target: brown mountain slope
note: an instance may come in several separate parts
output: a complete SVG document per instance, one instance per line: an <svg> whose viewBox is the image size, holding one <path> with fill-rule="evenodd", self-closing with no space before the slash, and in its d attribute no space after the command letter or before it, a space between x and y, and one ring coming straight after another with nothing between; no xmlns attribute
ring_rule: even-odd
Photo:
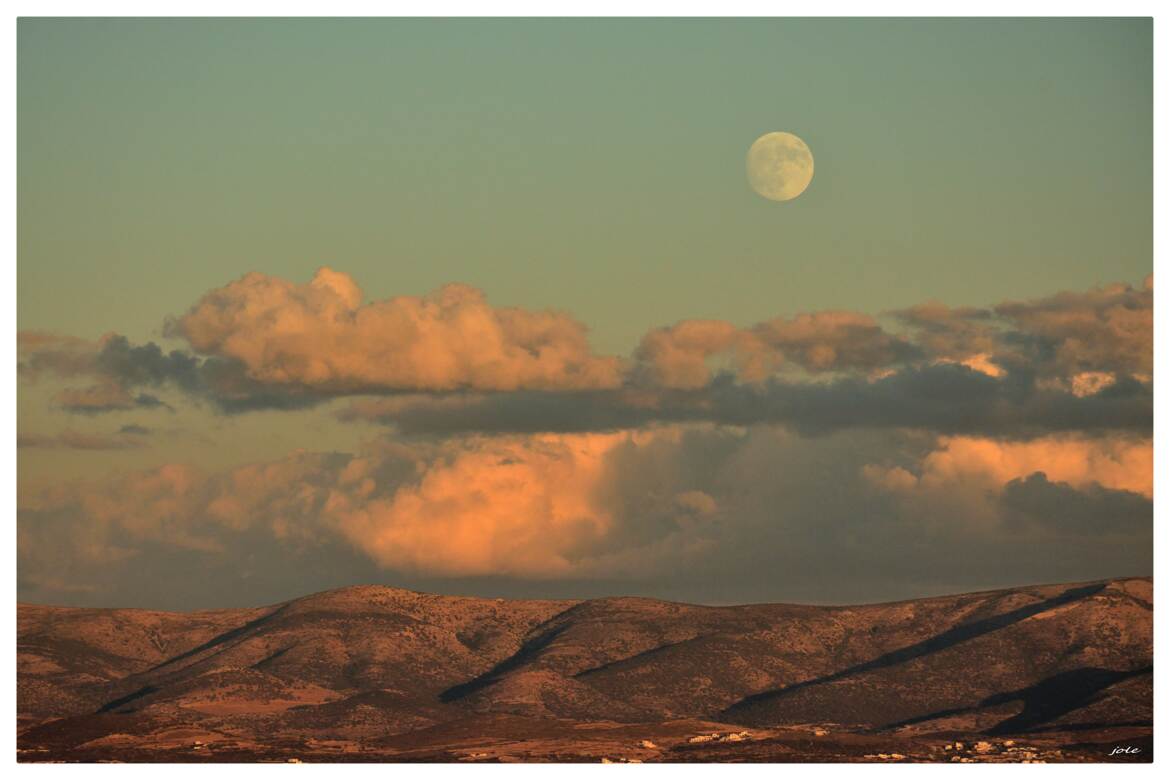
<svg viewBox="0 0 1170 780"><path fill-rule="evenodd" d="M113 683L227 633L266 611L245 609L184 614L127 609L80 609L18 604L18 714L34 720L95 710L107 701Z"/></svg>
<svg viewBox="0 0 1170 780"><path fill-rule="evenodd" d="M489 723L622 723L718 722L759 730L826 723L855 732L920 733L945 730L994 734L1089 730L1152 722L1152 582L1147 578L1032 587L847 608L776 605L707 607L634 598L569 601L511 601L437 596L372 585L317 594L268 608L187 614L19 606L18 705L24 750L74 751L150 743L239 740L251 745L304 744L304 740L389 747L416 733L433 735Z"/></svg>

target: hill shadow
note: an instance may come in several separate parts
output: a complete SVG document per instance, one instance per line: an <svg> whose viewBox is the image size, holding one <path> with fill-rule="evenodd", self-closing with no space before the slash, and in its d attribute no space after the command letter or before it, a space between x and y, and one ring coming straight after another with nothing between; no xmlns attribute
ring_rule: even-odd
<svg viewBox="0 0 1170 780"><path fill-rule="evenodd" d="M283 605L269 613L216 636L210 640L196 647L174 656L150 668L147 672L153 672L174 664L242 636L251 630L271 620L284 611L287 605Z"/></svg>
<svg viewBox="0 0 1170 780"><path fill-rule="evenodd" d="M944 718L975 713L984 708L1021 700L1024 705L1021 712L1003 720L984 732L992 736L1044 730L1045 724L1096 700L1097 694L1109 687L1132 677L1153 673L1151 665L1131 670L1112 670L1095 667L1084 667L1056 674L1026 688L994 694L972 706L946 709L892 723L872 731L891 730ZM1125 722L1063 725L1058 728L1063 731L1083 730L1111 725L1151 725L1147 720Z"/></svg>
<svg viewBox="0 0 1170 780"><path fill-rule="evenodd" d="M482 674L466 682L451 687L440 694L439 699L443 702L451 702L468 696L494 683L508 672L518 668L537 655L567 629L568 624L561 624L550 629L523 643L518 651Z"/></svg>
<svg viewBox="0 0 1170 780"><path fill-rule="evenodd" d="M994 695L983 701L980 706L992 706L1018 700L1022 701L1024 706L1021 712L997 724L985 733L992 735L1000 735L1032 730L1041 725L1092 702L1100 691L1132 677L1153 673L1151 665L1142 668L1126 671L1113 670L1091 667L1082 668L1055 675L1026 688Z"/></svg>
<svg viewBox="0 0 1170 780"><path fill-rule="evenodd" d="M1032 616L1065 604L1092 596L1106 588L1105 582L1068 589L1054 597L991 617L962 624L920 642L890 652L873 659L827 675L745 697L721 712L722 716L733 717L758 705L773 701L807 688L836 681L854 675L898 665L954 646L1019 622Z"/></svg>
<svg viewBox="0 0 1170 780"><path fill-rule="evenodd" d="M108 713L134 701L159 691L159 688L155 686L147 685L131 693L108 702L101 706L96 712L96 714Z"/></svg>

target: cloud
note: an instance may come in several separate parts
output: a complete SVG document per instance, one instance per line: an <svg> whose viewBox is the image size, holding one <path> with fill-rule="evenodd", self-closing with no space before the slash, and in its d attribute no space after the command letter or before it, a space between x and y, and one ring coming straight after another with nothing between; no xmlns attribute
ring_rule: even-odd
<svg viewBox="0 0 1170 780"><path fill-rule="evenodd" d="M737 363L736 374L750 376L754 381L763 378L774 365L778 356L768 355L761 342L727 322L710 320L687 320L665 328L654 329L644 336L635 354L638 365L650 385L689 389L703 387L711 381L713 373L708 361L713 356L726 352Z"/></svg>
<svg viewBox="0 0 1170 780"><path fill-rule="evenodd" d="M583 552L610 532L616 520L597 495L608 452L629 438L625 434L588 434L480 441L428 465L417 483L404 486L387 497L375 497L376 485L368 473L379 464L361 459L350 463L341 479L348 488L334 492L324 510L354 543L386 567L451 575L510 575L542 577L572 575Z"/></svg>
<svg viewBox="0 0 1170 780"><path fill-rule="evenodd" d="M713 378L712 359L722 358L729 364L729 372L741 381L753 383L763 381L778 369L790 365L812 373L858 370L867 372L910 360L919 352L909 343L883 329L872 316L846 311L822 311L800 314L790 319L775 318L742 330L727 322L711 320L686 320L669 327L655 329L644 337L635 354L639 369L655 385L667 388L693 389L705 385Z"/></svg>
<svg viewBox="0 0 1170 780"><path fill-rule="evenodd" d="M1018 543L1025 532L1036 545L1055 544L1055 538L1129 539L1133 544L1150 545L1153 483L1151 439L1126 436L1085 437L1060 434L1027 441L1007 441L978 437L940 437L928 451L891 461L889 455L862 468L861 474L878 492L890 498L904 517L917 519L927 533L936 533L945 523L959 523L987 541L996 540L1005 548ZM1041 554L1051 556L1055 548L1045 548Z"/></svg>
<svg viewBox="0 0 1170 780"><path fill-rule="evenodd" d="M1148 382L1152 373L1153 305L1153 284L1151 275L1139 289L1127 284L1112 284L1081 292L1069 291L1029 301L1005 302L989 308L950 308L938 303L929 303L893 313L895 318L912 331L912 338L934 359L962 362L977 358L985 364L1038 376L1050 385L1085 392L1087 380L1097 386L1126 377Z"/></svg>
<svg viewBox="0 0 1170 780"><path fill-rule="evenodd" d="M63 482L18 497L22 554L34 570L44 567L36 552L47 547L57 551L56 559L68 559L80 564L105 565L138 557L152 545L198 553L225 553L234 536L254 527L264 527L266 537L312 541L321 531L316 513L324 499L323 483L333 467L349 458L325 453L295 453L277 461L208 474L190 465L174 463L94 482L80 481Z"/></svg>
<svg viewBox="0 0 1170 780"><path fill-rule="evenodd" d="M290 597L306 587L303 579L288 575L289 567L311 570L324 586L363 579L451 588L450 582L509 583L546 595L573 583L611 583L612 592L657 594L702 601L757 599L869 600L942 589L1147 572L1150 557L1149 440L1052 437L1028 444L883 431L844 431L812 439L774 428L730 428L702 424L600 434L462 437L439 442L376 440L355 454L294 452L287 457L211 473L177 463L94 482L69 482L22 494L18 505L22 594L50 580L91 590L96 601L115 592L138 604L143 578L152 577L151 599L208 599L187 591L214 569L216 589L285 587ZM191 572L189 579L160 576L166 570Z"/></svg>
<svg viewBox="0 0 1170 780"><path fill-rule="evenodd" d="M950 307L938 301L929 301L925 303L891 313L894 318L913 333L915 341L926 353L936 360L959 362L976 355L989 356L1000 348L998 338L1001 331L1001 324L997 322L991 310L972 307Z"/></svg>
<svg viewBox="0 0 1170 780"><path fill-rule="evenodd" d="M46 373L53 373L66 376L93 374L97 343L70 336L42 331L26 331L17 332L18 372L21 376L35 379Z"/></svg>
<svg viewBox="0 0 1170 780"><path fill-rule="evenodd" d="M58 393L54 398L55 403L65 410L86 413L99 413L107 411L131 409L135 407L135 402L131 392L121 385L110 383L103 383L81 388L68 388Z"/></svg>
<svg viewBox="0 0 1170 780"><path fill-rule="evenodd" d="M934 301L890 313L900 332L886 328L872 316L850 311L821 311L771 319L743 329L719 320L686 320L669 327L652 330L643 339L635 353L638 371L658 387L692 389L706 385L721 371L749 383L759 382L786 368L810 373L847 372L875 375L891 369L935 363L961 364L991 376L1002 376L1010 369L1053 380L1084 394L1088 376L1097 388L1112 379L1133 378L1147 382L1152 372L1152 276L1139 288L1119 283L1082 292L1065 292L1031 301L1007 302L989 308L949 307Z"/></svg>
<svg viewBox="0 0 1170 780"><path fill-rule="evenodd" d="M1150 376L1153 368L1153 292L1151 279L1139 289L1123 284L1116 284L1081 292L1065 292L1033 301L1005 303L995 307L996 313L1015 327L1015 335L1007 340L1022 345L1025 359L1040 360L1041 372L1069 376L1085 372L1111 372L1116 374Z"/></svg>
<svg viewBox="0 0 1170 780"><path fill-rule="evenodd" d="M21 564L37 577L45 575L43 549L53 549L52 561L71 560L79 566L109 566L139 558L160 547L193 555L231 556L244 539L294 552L341 541L385 569L432 576L578 577L599 573L628 576L638 569L651 570L668 556L686 553L693 545L673 543L679 534L695 535L715 509L714 499L697 490L668 492L659 499L640 498L638 522L655 523L661 532L639 542L618 527L634 520L614 496L615 462L624 454L638 462L655 455L654 441L679 441L677 431L463 439L438 445L404 446L378 441L359 454L295 452L286 458L210 474L179 463L127 474L107 482L71 482L20 497ZM655 563L630 551L652 544Z"/></svg>
<svg viewBox="0 0 1170 780"><path fill-rule="evenodd" d="M845 377L825 382L782 381L774 379L755 385L744 385L725 375L696 390L669 390L642 388L571 393L475 394L358 399L340 412L342 419L380 422L408 435L451 435L464 432L511 433L609 431L661 423L708 422L730 425L780 424L808 435L821 435L848 428L912 428L951 434L978 434L1024 438L1060 431L1099 432L1117 430L1148 432L1152 427L1152 388L1132 380L1120 381L1094 395L1077 395L1059 388L1042 388L1017 375L994 377L959 364L944 363L905 368L877 379Z"/></svg>
<svg viewBox="0 0 1170 780"><path fill-rule="evenodd" d="M195 402L211 402L220 412L235 413L264 409L302 409L327 401L329 396L315 389L302 387L270 387L247 376L245 367L235 359L201 358L180 350L165 351L153 342L135 346L125 336L109 333L94 342L52 334L21 332L19 338L21 351L18 372L24 380L35 382L48 375L69 379L88 378L96 381L86 386L65 388L54 395L53 402L60 408L71 413L93 415L136 409L173 408L154 393L176 390ZM144 386L153 392L141 392Z"/></svg>
<svg viewBox="0 0 1170 780"><path fill-rule="evenodd" d="M174 350L111 333L93 341L39 331L18 333L20 380L65 379L68 388L52 387L55 406L78 415L137 410L184 398L226 412L302 408L344 397L343 419L391 426L394 432L353 453L298 452L270 461L210 473L179 463L20 493L18 512L21 593L42 598L81 593L92 599L210 606L237 592L289 597L310 586L381 578L430 588L459 581L521 594L615 591L708 601L755 599L862 600L1021 582L1149 573L1152 481L1152 286L1117 285L980 308L949 308L935 302L879 317L839 311L805 313L744 326L713 320L688 320L647 332L628 361L592 352L583 326L563 313L491 307L478 290L454 284L427 296L366 301L350 276L323 269L306 285L253 273L205 296L166 329L188 346ZM128 422L114 433L24 434L20 447L111 449L143 445L149 430Z"/></svg>
<svg viewBox="0 0 1170 780"><path fill-rule="evenodd" d="M145 444L141 439L133 435L125 435L132 432L123 429L116 434L110 435L67 431L54 435L32 434L19 434L17 438L17 448L71 449L78 450L114 450L138 448Z"/></svg>
<svg viewBox="0 0 1170 780"><path fill-rule="evenodd" d="M120 427L119 433L123 434L127 434L135 436L143 436L151 434L151 429L137 424L127 424Z"/></svg>
<svg viewBox="0 0 1170 780"><path fill-rule="evenodd" d="M623 360L592 353L583 326L562 312L490 307L479 289L452 283L425 297L403 296L361 304L361 292L349 276L322 267L307 285L254 273L203 296L188 313L165 323L166 334L186 340L194 351L166 350L152 342L135 346L124 336L110 333L95 341L41 332L22 332L19 339L21 376L32 382L47 374L95 380L88 386L67 388L57 395L57 405L70 412L91 414L163 405L153 392L169 388L230 413L264 409L303 409L343 395L469 389L498 392L525 389L555 391L615 387L623 381Z"/></svg>
<svg viewBox="0 0 1170 780"><path fill-rule="evenodd" d="M374 422L395 427L399 432L409 435L455 435L465 433L503 434L508 433L573 433L614 431L645 426L657 422L697 419L704 414L700 408L690 415L679 409L668 408L663 396L656 393L621 390L612 392L535 393L420 395L357 399L337 413L341 420L357 422Z"/></svg>
<svg viewBox="0 0 1170 780"><path fill-rule="evenodd" d="M138 408L154 408L166 405L158 397L145 393L133 393L124 386L111 382L107 382L80 388L67 388L54 395L54 402L63 409L71 412L83 414L99 414L112 411L120 411Z"/></svg>
<svg viewBox="0 0 1170 780"><path fill-rule="evenodd" d="M589 347L584 326L561 312L490 307L479 289L452 283L425 297L400 296L362 304L363 296L355 281L346 274L322 267L308 284L297 284L255 272L203 296L188 313L168 323L167 334L187 339L196 353L239 361L253 380L268 386L292 385L338 392L475 389L501 391L532 388L549 390L612 387L621 382L621 362L616 358L595 355Z"/></svg>
<svg viewBox="0 0 1170 780"><path fill-rule="evenodd" d="M1027 441L1001 441L971 437L943 438L940 449L924 460L924 479L944 484L955 478L984 479L994 484L1001 484L1041 471L1053 479L1081 489L1095 484L1109 489L1136 492L1151 499L1153 490L1152 447L1149 440L1126 437L1083 438L1074 436L1054 436Z"/></svg>
<svg viewBox="0 0 1170 780"><path fill-rule="evenodd" d="M801 314L791 319L776 318L755 326L752 331L766 344L806 370L815 372L822 371L858 370L866 372L916 358L920 354L915 347L901 338L886 331L869 315L846 311L822 311L808 314Z"/></svg>
<svg viewBox="0 0 1170 780"><path fill-rule="evenodd" d="M1084 437L1072 435L1056 435L1025 441L1009 441L971 436L939 437L935 448L915 466L916 476L898 465L888 470L874 467L866 473L868 477L890 489L903 492L920 488L944 491L963 485L973 485L979 489L997 489L1012 481L1027 478L1040 471L1050 479L1067 484L1078 490L1094 486L1135 493L1151 499L1153 494L1153 453L1150 439L1133 437Z"/></svg>
<svg viewBox="0 0 1170 780"><path fill-rule="evenodd" d="M342 396L354 399L343 417L391 424L404 434L453 435L464 433L607 432L664 423L781 424L813 436L847 428L907 427L940 433L1025 438L1060 432L1148 431L1152 426L1152 286L1115 285L985 308L952 308L929 302L882 318L846 311L813 312L742 327L716 320L687 320L646 333L629 362L591 352L583 326L562 313L491 307L477 289L452 284L425 298L404 296L365 303L354 279L323 268L305 285L254 273L203 296L187 314L169 322L166 332L184 339L200 354L132 342L111 333L94 342L37 332L20 334L21 375L31 381L47 373L90 382L58 393L57 404L67 411L90 414L165 405L160 396L172 391L230 414L262 409L301 410Z"/></svg>
<svg viewBox="0 0 1170 780"><path fill-rule="evenodd" d="M1045 473L1038 471L1027 477L1013 480L1004 486L1000 501L1008 517L1007 522L1028 530L1055 531L1076 535L1113 535L1128 538L1148 528L1152 518L1152 505L1150 496L1125 490L1116 490L1093 485L1079 489L1065 482L1050 481Z"/></svg>

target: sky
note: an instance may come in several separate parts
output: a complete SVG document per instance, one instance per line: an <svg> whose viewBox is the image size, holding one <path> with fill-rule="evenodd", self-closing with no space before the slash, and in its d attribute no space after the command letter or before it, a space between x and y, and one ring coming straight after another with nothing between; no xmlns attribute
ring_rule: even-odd
<svg viewBox="0 0 1170 780"><path fill-rule="evenodd" d="M188 609L260 604L361 581L483 596L572 597L635 594L707 603L872 601L1029 583L1152 574L1152 23L1148 20L366 20L21 20L18 25L18 598L37 602ZM744 157L755 138L775 130L797 134L815 155L815 177L796 200L771 202L748 187Z"/></svg>

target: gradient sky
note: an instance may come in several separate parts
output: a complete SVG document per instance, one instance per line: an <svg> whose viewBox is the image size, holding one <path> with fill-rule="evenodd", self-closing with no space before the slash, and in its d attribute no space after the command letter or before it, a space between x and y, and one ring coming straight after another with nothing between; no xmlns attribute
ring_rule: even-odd
<svg viewBox="0 0 1170 780"><path fill-rule="evenodd" d="M304 286L322 265L351 276L368 301L427 294L452 281L478 288L491 306L561 311L586 326L596 355L631 357L650 331L686 319L720 320L736 328L805 312L840 310L876 316L935 300L953 307L986 307L1119 283L1131 285L1122 309L1142 308L1152 264L1152 23L1148 20L22 20L18 27L18 328L93 341L107 332L207 357L239 359L163 325L249 271ZM798 422L738 425L743 449L726 473L754 473L737 458L760 458L759 484L776 484L768 470L799 452L825 460L801 485L826 479L823 493L785 494L802 518L834 493L852 496L834 530L726 524L711 552L676 552L714 562L689 582L664 568L639 579L613 557L619 539L656 556L649 520L602 533L608 564L592 568L445 567L384 550L390 542L306 536L291 553L254 528L239 538L168 543L166 534L97 541L92 504L77 498L66 509L38 496L177 464L208 474L301 451L350 453L418 441L370 417L337 419L347 403L421 388L375 382L308 408L228 414L165 383L149 391L168 405L83 413L63 408L60 391L90 383L65 370L19 382L22 598L57 602L192 607L252 604L363 579L446 591L560 596L634 592L698 600L860 600L1049 579L1149 573L1148 528L1137 522L1112 557L1090 533L1065 561L1013 560L1004 519L973 518L989 568L949 572L908 518L948 511L924 501L889 509L888 544L829 587L797 563L869 538L846 527L872 499L834 487L833 468L857 473L897 452L921 481L952 430L935 421L877 435L868 423L799 441ZM1118 447L1149 447L1144 423L1097 422L1089 411L1059 429L1060 441L998 428L963 432L1035 447L996 487L1024 502L1030 473L1043 470L1072 513L1145 512L1142 484L1094 477L1103 451L1128 464ZM745 182L744 156L753 139L774 129L797 133L816 155L816 174L806 193L786 204L758 198ZM1064 374L1037 372L1068 391L1088 373L1144 382L1139 338L1136 364L1083 356ZM700 492L724 509L718 486L697 489L690 465L672 472L670 492L692 513L708 514ZM1010 326L1044 341L1044 356L1085 340L1024 317ZM49 518L90 541L71 550L49 548L38 530ZM497 402L510 391L551 394L548 386L485 387L465 385ZM757 532L786 552L773 561L751 549ZM661 419L620 428L669 439ZM233 570L214 593L201 586L210 571ZM427 432L427 446L455 446L461 436ZM971 362L970 351L931 353L936 362ZM293 561L320 560L320 568L292 577ZM603 480L583 491L622 492ZM144 594L150 576L166 581Z"/></svg>

